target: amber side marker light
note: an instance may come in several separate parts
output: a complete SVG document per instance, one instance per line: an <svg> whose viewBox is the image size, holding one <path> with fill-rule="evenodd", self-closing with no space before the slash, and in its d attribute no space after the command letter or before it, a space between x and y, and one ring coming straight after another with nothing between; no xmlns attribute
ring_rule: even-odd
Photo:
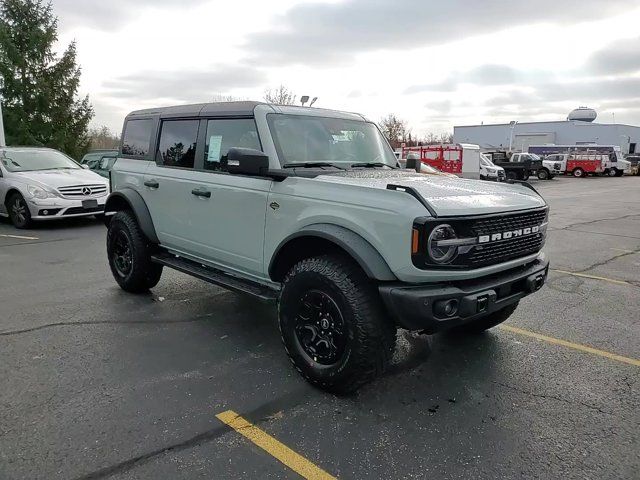
<svg viewBox="0 0 640 480"><path fill-rule="evenodd" d="M416 254L418 253L419 239L419 232L416 228L412 229L412 254Z"/></svg>

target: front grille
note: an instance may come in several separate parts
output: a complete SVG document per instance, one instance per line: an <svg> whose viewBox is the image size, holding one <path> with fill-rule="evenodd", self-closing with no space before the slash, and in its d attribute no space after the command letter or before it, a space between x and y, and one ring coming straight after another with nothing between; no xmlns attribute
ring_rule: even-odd
<svg viewBox="0 0 640 480"><path fill-rule="evenodd" d="M59 187L58 190L63 197L72 198L88 198L102 196L107 193L107 189L106 185L94 184L89 184L85 185L79 185Z"/></svg>
<svg viewBox="0 0 640 480"><path fill-rule="evenodd" d="M477 267L499 263L538 252L544 244L544 233L538 233L515 237L481 245L476 245L466 258L470 266ZM542 225L547 219L547 209L480 219L472 223L471 230L475 236L488 235L503 232L509 232Z"/></svg>
<svg viewBox="0 0 640 480"><path fill-rule="evenodd" d="M70 215L87 213L98 212L103 212L104 210L104 206L98 206L96 207L85 208L81 207L73 207L69 208L65 211L63 215Z"/></svg>
<svg viewBox="0 0 640 480"><path fill-rule="evenodd" d="M499 216L484 218L472 222L471 229L476 236L485 235L489 235L493 233L513 230L530 227L537 226L544 222L547 214L547 210L543 209L532 212L525 212L516 214Z"/></svg>
<svg viewBox="0 0 640 480"><path fill-rule="evenodd" d="M539 252L542 248L545 242L548 207L509 214L446 218L425 218L422 223L414 223L414 228L422 229L423 233L420 237L418 248L418 252L412 255L412 261L415 266L425 269L434 268L478 268L502 263ZM435 264L429 254L428 237L435 227L443 224L449 224L456 233L459 239L468 239L472 243L459 248L457 255L451 263L443 264ZM536 233L526 229L532 229L537 226Z"/></svg>
<svg viewBox="0 0 640 480"><path fill-rule="evenodd" d="M492 244L476 246L472 252L467 258L470 266L477 267L499 263L530 254L538 252L543 246L543 237L541 233L529 236L506 240Z"/></svg>

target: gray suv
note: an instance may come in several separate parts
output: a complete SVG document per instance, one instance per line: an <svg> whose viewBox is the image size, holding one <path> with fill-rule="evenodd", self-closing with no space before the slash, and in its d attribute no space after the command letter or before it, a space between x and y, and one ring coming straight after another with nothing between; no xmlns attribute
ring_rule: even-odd
<svg viewBox="0 0 640 480"><path fill-rule="evenodd" d="M545 201L527 184L497 184L440 176L427 176L399 168L394 153L374 123L357 114L319 109L234 101L134 111L125 118L120 154L111 172L111 192L106 207L108 261L116 282L125 290L139 293L157 285L165 266L204 280L278 304L280 334L291 362L306 379L315 385L334 392L351 392L384 370L394 350L397 327L431 333L453 328L477 333L505 321L515 310L520 299L540 289L546 278L549 264L541 250L545 241L548 211Z"/></svg>

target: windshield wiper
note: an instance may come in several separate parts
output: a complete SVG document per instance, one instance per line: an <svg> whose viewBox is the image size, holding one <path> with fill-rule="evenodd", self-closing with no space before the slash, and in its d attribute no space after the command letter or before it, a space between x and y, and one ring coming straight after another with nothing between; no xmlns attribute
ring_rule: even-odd
<svg viewBox="0 0 640 480"><path fill-rule="evenodd" d="M346 169L335 164L328 162L294 162L283 165L283 168L294 168L299 167L303 168L326 167L332 167L344 170Z"/></svg>
<svg viewBox="0 0 640 480"><path fill-rule="evenodd" d="M363 162L361 163L355 163L351 165L352 168L355 167L373 168L376 167L388 167L392 169L398 168L397 167L389 165L385 163L381 162Z"/></svg>

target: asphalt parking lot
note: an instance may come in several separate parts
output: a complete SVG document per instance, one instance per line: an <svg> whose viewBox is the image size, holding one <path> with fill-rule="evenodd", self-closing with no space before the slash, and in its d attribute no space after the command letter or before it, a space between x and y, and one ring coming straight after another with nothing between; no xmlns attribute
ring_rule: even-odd
<svg viewBox="0 0 640 480"><path fill-rule="evenodd" d="M167 269L153 293L135 297L118 289L106 264L104 225L92 219L41 225L31 230L16 230L4 220L0 225L0 479L300 478L296 470L309 478L638 478L640 463L640 178L617 178L557 178L548 182L532 181L551 205L550 230L546 250L553 264L548 283L538 294L525 299L506 325L474 338L444 334L428 337L401 332L391 372L350 397L336 397L311 388L293 370L280 343L274 308Z"/></svg>

